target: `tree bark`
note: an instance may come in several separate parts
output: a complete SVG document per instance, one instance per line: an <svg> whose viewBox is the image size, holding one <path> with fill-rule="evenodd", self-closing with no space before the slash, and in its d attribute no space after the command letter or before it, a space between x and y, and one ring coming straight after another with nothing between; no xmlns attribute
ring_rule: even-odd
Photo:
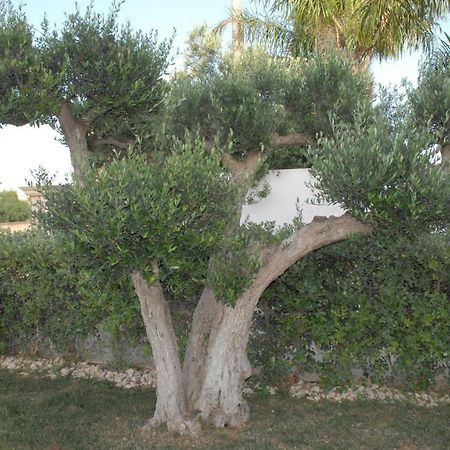
<svg viewBox="0 0 450 450"><path fill-rule="evenodd" d="M262 294L269 284L301 258L322 247L342 240L353 234L367 234L372 231L371 227L361 223L348 214L339 217L317 218L310 224L299 230L281 244L266 247L260 251L261 267L248 289L241 294L233 307L218 301L210 288L205 288L195 310L182 373L176 340L168 304L164 297L163 289L158 282L149 284L137 270L130 275L139 299L149 341L152 347L157 376L157 402L154 415L145 428L155 427L165 423L170 430L180 433L198 434L201 426L193 417L200 417L218 427L230 426L241 427L248 420L249 408L243 397L243 383L251 374L251 367L246 353L253 313ZM155 275L159 270L154 266Z"/></svg>
<svg viewBox="0 0 450 450"><path fill-rule="evenodd" d="M206 287L203 291L200 298L193 315L193 319L186 349L183 367L183 383L187 410L191 413L199 395L204 380L205 372L205 363L207 355L207 349L210 336L213 325L220 317L222 310L222 305L218 302L212 289Z"/></svg>
<svg viewBox="0 0 450 450"><path fill-rule="evenodd" d="M99 138L95 137L91 139L91 143L94 147L98 147L104 145L111 145L111 146L125 150L126 150L135 142L132 140L124 140L126 141L121 140L111 137L107 137Z"/></svg>
<svg viewBox="0 0 450 450"><path fill-rule="evenodd" d="M372 231L371 227L361 223L348 214L338 217L332 217L328 219L318 219L298 231L280 245L265 248L261 253L262 266L251 285L238 299L235 306L223 306L221 315L217 317L217 325L212 327L207 352L203 384L195 406L202 418L210 421L217 427L231 426L240 427L247 421L249 412L248 406L243 397L243 383L251 374L251 368L246 352L253 313L262 294L267 287L298 260L320 248L347 238L350 234L367 234Z"/></svg>
<svg viewBox="0 0 450 450"><path fill-rule="evenodd" d="M157 400L153 418L145 425L144 429L156 427L166 423L169 430L182 434L188 433L195 434L199 431L199 424L186 418L186 410L182 382L182 376L177 344L168 303L165 299L161 285L157 282L152 284L148 283L139 272L135 271L130 275L141 306L141 311L144 321L147 335L152 348L157 378Z"/></svg>
<svg viewBox="0 0 450 450"><path fill-rule="evenodd" d="M222 318L224 311L224 305L217 301L215 294L209 287L205 287L194 312L192 324L185 355L183 367L183 382L187 408L189 412L193 411L198 400L205 376L205 363L207 358L209 342L212 330L216 329ZM231 224L228 233L232 235L239 226L242 207L253 177L263 159L260 151L250 152L244 160L238 160L226 152L223 156L222 164L230 171L235 183L239 185L240 194L237 200L233 220L229 220Z"/></svg>
<svg viewBox="0 0 450 450"><path fill-rule="evenodd" d="M450 145L445 145L447 146L442 146L440 147L441 159L441 163L442 165L448 167L446 168L450 168Z"/></svg>
<svg viewBox="0 0 450 450"><path fill-rule="evenodd" d="M259 294L250 289L240 297L237 303L234 307L222 305L222 312L210 336L205 363L205 372L204 379L199 396L195 404L195 408L204 420L210 421L216 427L230 426L240 428L249 418L249 408L243 397L243 383L251 374L251 366L248 360L246 352L250 329L252 315L257 302L262 292Z"/></svg>
<svg viewBox="0 0 450 450"><path fill-rule="evenodd" d="M357 220L350 213L346 213L341 216L325 218L321 217L315 217L311 223L300 229L284 241L279 245L273 248L268 247L262 250L261 257L263 261L263 265L258 274L258 278L261 277L266 280L267 286L299 260L316 250L326 246L346 239L351 235L359 234L364 235L371 234L374 228Z"/></svg>
<svg viewBox="0 0 450 450"><path fill-rule="evenodd" d="M243 11L243 0L232 0L231 20L232 24L232 51L234 56L239 56L242 52L244 41L244 32L242 23L241 18Z"/></svg>
<svg viewBox="0 0 450 450"><path fill-rule="evenodd" d="M73 114L69 103L63 103L60 111L57 115L58 120L66 142L69 148L72 166L74 173L74 180L78 183L83 186L85 181L84 171L85 167L88 162L89 154L87 142L87 126L80 120L75 118Z"/></svg>
<svg viewBox="0 0 450 450"><path fill-rule="evenodd" d="M271 144L277 147L302 146L306 146L313 145L315 141L314 137L306 134L296 133L290 133L286 135L282 135L274 134L272 135Z"/></svg>

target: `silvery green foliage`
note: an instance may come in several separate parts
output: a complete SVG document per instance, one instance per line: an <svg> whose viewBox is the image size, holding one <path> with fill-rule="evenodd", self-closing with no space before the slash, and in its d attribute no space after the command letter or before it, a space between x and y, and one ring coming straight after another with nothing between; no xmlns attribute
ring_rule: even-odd
<svg viewBox="0 0 450 450"><path fill-rule="evenodd" d="M51 116L56 113L57 107L54 96L49 94L62 81L63 75L56 73L52 73L46 66L35 43L34 29L27 21L25 16L21 9L15 10L10 1L0 1L0 8L0 107L0 124L11 124L19 126L28 123L46 123L52 121Z"/></svg>
<svg viewBox="0 0 450 450"><path fill-rule="evenodd" d="M319 199L341 204L356 217L378 226L412 231L417 230L447 229L450 219L450 195L449 172L442 167L436 164L436 153L435 138L426 125L420 128L416 127L411 117L406 113L407 107L400 104L397 110L390 105L382 104L372 112L361 109L356 115L352 125L336 121L333 125L333 136L320 139L319 148L310 154L313 162L312 172L318 180L314 185L319 191Z"/></svg>
<svg viewBox="0 0 450 450"><path fill-rule="evenodd" d="M417 88L409 90L409 97L416 123L428 123L440 142L445 145L449 144L450 132L450 55L444 48L437 51L423 63L420 72L419 82Z"/></svg>
<svg viewBox="0 0 450 450"><path fill-rule="evenodd" d="M169 290L176 292L194 290L205 281L209 257L219 248L234 208L236 191L220 162L221 152L206 153L202 141L188 139L186 142L172 141L172 148L164 156L157 154L151 162L142 154L131 154L124 160L115 160L99 172L90 170L85 188L68 184L56 192L47 191L46 212L41 212L40 221L46 228L62 230L75 240L80 251L80 257L85 258L89 266L121 274L139 270L151 281L159 277ZM157 263L159 270L158 276L152 269L152 263Z"/></svg>
<svg viewBox="0 0 450 450"><path fill-rule="evenodd" d="M158 43L156 32L145 33L133 31L129 23L119 26L118 18L120 3L114 4L107 15L96 14L91 4L84 13L77 9L74 13L66 15L66 19L58 28L52 29L46 21L42 22L41 30L37 31L28 23L23 11L14 8L7 0L0 0L0 94L2 101L0 108L0 123L19 125L30 123L54 123L54 117L60 110L63 103L70 103L75 116L87 126L88 144L97 138L110 137L123 140L132 139L142 132L144 125L146 130L159 111L167 86L162 78L167 68L170 42Z"/></svg>
<svg viewBox="0 0 450 450"><path fill-rule="evenodd" d="M185 58L184 64L187 72L191 75L201 77L208 73L213 73L220 62L222 44L220 35L212 31L208 31L206 24L205 24L196 28L190 33L187 43L187 49L184 56Z"/></svg>
<svg viewBox="0 0 450 450"><path fill-rule="evenodd" d="M44 174L38 177L38 184L47 197L45 211L38 212L38 219L44 228L63 232L76 243L78 254L88 267L110 277L121 277L139 269L150 282L159 279L173 300L192 301L204 285L209 283L223 302L232 304L249 284L260 265L259 254L264 245L279 243L296 229L298 224L277 229L273 223L260 225L249 223L234 227L239 188L221 165L222 152L216 149L206 151L202 140L186 136L186 141L170 140L171 146L149 160L144 154L130 153L127 158L114 160L100 171L89 169L86 186L67 185L57 189L45 187L49 184ZM156 262L159 268L157 275L151 266Z"/></svg>
<svg viewBox="0 0 450 450"><path fill-rule="evenodd" d="M261 145L270 148L273 133L286 134L292 132L308 135L314 138L317 133L331 134L330 112L349 124L353 121L353 114L359 103L370 103L372 96L372 85L370 77L365 73L354 73L351 60L339 54L313 54L309 58L285 59L271 58L261 50L249 49L237 58L227 54L219 60L215 54L214 64L208 65L208 70L200 71L190 66L187 71L178 74L173 82L166 112L169 132L179 136L183 135L186 128L211 141L218 137L220 143L232 142L234 155L242 157L250 150L260 149Z"/></svg>

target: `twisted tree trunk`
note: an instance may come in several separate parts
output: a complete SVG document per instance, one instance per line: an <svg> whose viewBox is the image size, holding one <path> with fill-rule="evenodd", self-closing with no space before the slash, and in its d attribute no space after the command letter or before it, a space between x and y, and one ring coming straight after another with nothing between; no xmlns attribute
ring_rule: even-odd
<svg viewBox="0 0 450 450"><path fill-rule="evenodd" d="M198 400L205 378L206 363L212 330L217 330L223 317L225 310L223 303L218 301L212 289L206 287L202 293L194 313L183 366L183 382L185 390L188 411L193 411ZM231 155L224 153L222 162L232 175L233 182L237 184L239 191L234 213L227 233L232 236L239 227L242 209L244 203L254 175L264 158L259 151L249 152L246 158L242 160L236 160Z"/></svg>
<svg viewBox="0 0 450 450"><path fill-rule="evenodd" d="M216 318L211 327L202 376L203 382L194 407L204 420L210 421L217 427L231 426L240 427L247 421L249 412L248 406L243 397L243 383L252 373L246 350L248 342L253 313L265 289L285 271L301 258L324 246L343 240L352 234L369 234L372 228L361 223L348 214L341 216L324 219L318 219L298 231L280 245L266 248L261 251L262 266L251 285L238 299L234 307L223 305L215 309ZM194 391L199 388L196 384ZM199 302L199 308L203 307Z"/></svg>
<svg viewBox="0 0 450 450"><path fill-rule="evenodd" d="M353 234L369 234L372 228L361 223L347 213L341 217L315 220L278 245L269 246L260 250L258 255L261 261L261 267L249 287L238 299L234 306L227 305L217 300L212 290L207 287L203 292L195 310L182 373L177 344L169 308L162 288L159 282L148 283L137 270L130 275L139 299L149 341L152 347L157 376L157 402L153 418L147 423L146 428L166 424L170 430L180 433L198 434L200 430L197 415L218 427L230 426L239 428L248 420L249 408L243 397L243 386L245 379L251 375L251 367L246 353L253 313L262 294L268 285L301 258L322 247L342 240ZM158 267L153 263L153 273L158 277Z"/></svg>
<svg viewBox="0 0 450 450"><path fill-rule="evenodd" d="M248 360L246 350L249 337L252 315L261 294L250 290L240 297L235 307L222 305L222 310L218 322L218 326L211 332L205 363L205 372L202 386L195 407L203 419L212 422L214 426L219 427L229 426L240 427L246 422L249 416L249 408L243 397L243 383L251 374L251 366Z"/></svg>
<svg viewBox="0 0 450 450"><path fill-rule="evenodd" d="M221 315L223 307L217 300L214 293L210 288L206 287L202 293L194 313L189 337L186 349L183 367L183 383L187 408L189 412L193 412L194 406L198 399L205 375L205 362L207 357L208 344L213 327L217 326L217 322Z"/></svg>
<svg viewBox="0 0 450 450"><path fill-rule="evenodd" d="M85 181L84 172L85 165L87 164L89 155L87 139L87 131L85 123L74 116L69 103L63 103L60 111L57 116L65 140L70 152L71 162L74 173L74 180L83 186Z"/></svg>
<svg viewBox="0 0 450 450"><path fill-rule="evenodd" d="M199 425L193 421L186 418L186 411L182 380L181 368L177 344L168 303L165 299L161 285L157 282L152 284L146 281L140 273L136 271L130 275L141 306L141 311L144 321L148 339L151 344L157 377L157 402L153 418L143 428L152 428L163 424L167 424L168 429L182 434L189 433L197 433Z"/></svg>

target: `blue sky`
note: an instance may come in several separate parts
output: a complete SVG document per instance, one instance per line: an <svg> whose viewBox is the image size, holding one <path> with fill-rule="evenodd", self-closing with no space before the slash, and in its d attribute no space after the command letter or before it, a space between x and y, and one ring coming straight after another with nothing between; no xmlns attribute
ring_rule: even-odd
<svg viewBox="0 0 450 450"><path fill-rule="evenodd" d="M174 29L176 30L175 41L175 46L179 47L183 46L189 32L196 26L204 22L214 25L227 16L229 11L231 0L165 0L161 1L151 0L126 0L121 7L120 19L131 23L134 29L140 29L144 31L157 30L162 38L167 38L172 36ZM17 5L25 3L23 8L28 18L35 26L39 26L45 13L50 24L60 24L64 19L64 13L75 11L75 2L71 0L30 0L26 1L13 0L13 4ZM109 11L111 4L111 0L94 0L95 11L105 13ZM90 0L78 0L77 3L82 12L90 4Z"/></svg>
<svg viewBox="0 0 450 450"><path fill-rule="evenodd" d="M30 169L35 169L40 165L46 168L52 173L57 173L57 180L62 181L71 168L68 150L55 140L55 133L47 127L36 128L24 127L19 128L8 126L0 130L0 189L11 188L25 185L25 179L30 179ZM182 52L187 36L192 29L205 22L211 27L229 15L231 0L128 0L121 6L120 20L130 21L134 29L140 29L144 31L157 30L161 39L171 37L175 28L174 50L178 49ZM13 5L23 4L23 9L31 23L38 29L45 13L50 24L60 24L64 19L64 13L75 11L75 2L71 0L13 0ZM388 84L398 84L404 76L414 83L417 78L417 70L420 54L406 52L401 59L373 63L372 69L377 83ZM97 12L106 13L110 8L111 0L95 0L94 7ZM83 11L91 0L78 0L79 7ZM253 7L254 3L249 0L244 0L245 7ZM444 24L445 30L450 34L450 20ZM180 56L175 60L180 64Z"/></svg>

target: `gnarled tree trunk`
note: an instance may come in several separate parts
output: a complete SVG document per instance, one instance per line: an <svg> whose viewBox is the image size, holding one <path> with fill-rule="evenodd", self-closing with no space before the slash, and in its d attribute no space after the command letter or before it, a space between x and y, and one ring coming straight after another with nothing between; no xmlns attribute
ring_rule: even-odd
<svg viewBox="0 0 450 450"><path fill-rule="evenodd" d="M60 111L57 115L58 120L66 142L69 148L72 166L74 173L74 180L82 186L84 183L84 175L83 170L88 161L89 154L87 140L87 132L85 124L74 116L69 103L63 103Z"/></svg>
<svg viewBox="0 0 450 450"><path fill-rule="evenodd" d="M191 413L198 399L205 375L205 363L207 355L208 345L211 332L221 314L223 307L217 300L213 291L207 286L202 293L194 313L190 332L186 349L183 367L183 383L187 408Z"/></svg>
<svg viewBox="0 0 450 450"><path fill-rule="evenodd" d="M269 285L290 267L301 258L322 247L342 240L353 234L366 234L371 232L371 228L361 223L348 214L342 216L325 219L318 219L301 229L280 245L266 248L261 252L262 266L249 288L239 297L234 307L228 306L216 307L216 317L211 329L205 362L205 367L202 373L203 383L194 407L203 419L211 421L216 427L230 426L239 428L247 421L249 412L248 406L243 398L243 383L251 374L251 367L246 353L253 313L262 294Z"/></svg>
<svg viewBox="0 0 450 450"><path fill-rule="evenodd" d="M147 282L139 272L135 271L131 275L134 287L139 299L148 338L152 348L157 377L157 402L153 418L146 424L146 428L156 427L162 424L167 424L168 429L183 434L189 432L195 434L199 426L190 420L186 419L186 412L182 381L181 368L177 344L168 303L165 299L161 285L157 282L151 284Z"/></svg>
<svg viewBox="0 0 450 450"><path fill-rule="evenodd" d="M195 311L182 374L175 333L172 323L169 307L159 282L149 284L137 270L130 275L139 299L149 341L152 347L157 376L157 401L154 416L145 427L152 427L167 423L168 429L181 433L198 434L200 425L195 419L199 416L217 427L231 426L240 427L248 420L249 408L243 397L243 386L245 379L251 375L251 367L246 353L253 313L262 294L268 285L301 258L322 247L342 240L353 234L369 234L372 228L361 223L346 213L344 216L325 219L318 218L280 244L266 247L260 251L261 267L247 290L241 294L233 307L218 301L211 289L205 287ZM157 275L158 269L154 264L153 271Z"/></svg>
<svg viewBox="0 0 450 450"><path fill-rule="evenodd" d="M205 375L199 396L196 402L195 407L203 419L210 421L217 427L223 427L228 425L234 427L240 427L247 421L249 414L249 408L243 397L243 383L251 374L251 367L247 357L246 349L249 337L252 315L261 294L249 290L240 298L234 307L222 305L221 314L217 316L217 327L214 327L210 337L205 363Z"/></svg>

